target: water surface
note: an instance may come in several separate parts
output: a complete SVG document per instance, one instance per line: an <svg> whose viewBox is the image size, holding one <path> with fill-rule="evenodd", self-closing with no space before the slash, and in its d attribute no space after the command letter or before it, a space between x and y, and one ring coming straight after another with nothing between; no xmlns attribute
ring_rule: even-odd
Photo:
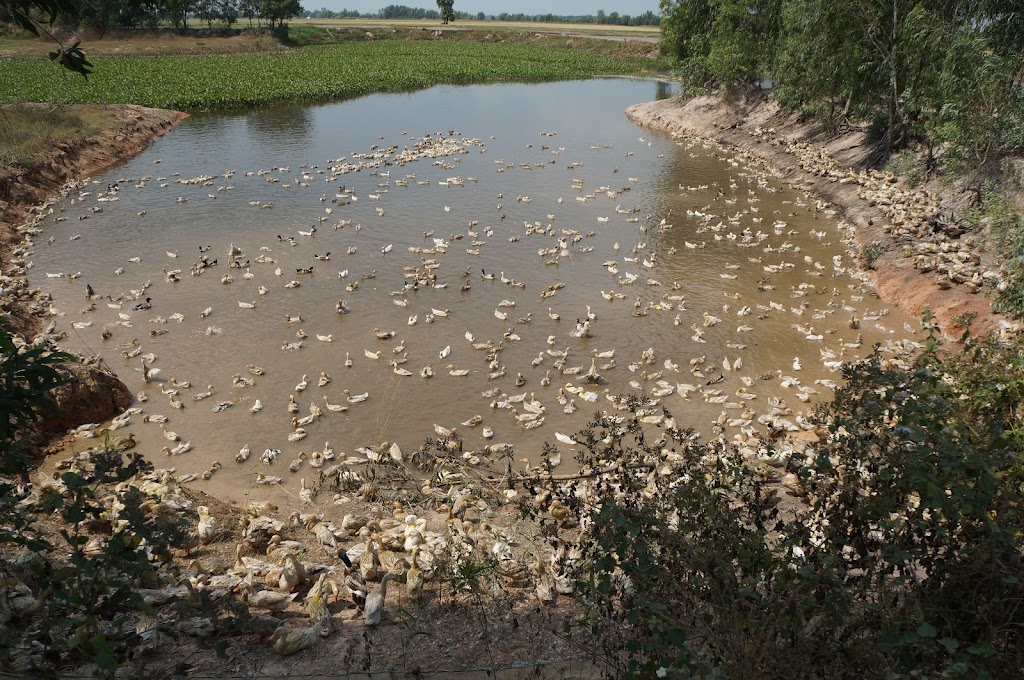
<svg viewBox="0 0 1024 680"><path fill-rule="evenodd" d="M168 415L167 429L192 442L192 451L167 459L162 429L134 415L128 427L158 465L174 465L180 473L202 473L216 460L224 465L202 488L231 499L272 497L293 504L300 479L317 477L307 461L292 475L287 463L330 445L338 458L387 440L409 451L440 427L461 429L468 454L496 441L515 444L514 460L537 461L542 443L576 431L599 409L612 409L606 395L673 389L660 399L682 425L731 437L756 428L770 397L783 399L795 417L830 395L837 362L866 354L874 343L911 337L909 319L890 313L852 274L839 225L800 191L724 152L638 128L623 116L626 106L666 94L655 81L606 79L548 84L441 87L410 94L378 95L328 106L267 108L244 116L193 116L133 160L100 176L59 206L36 246L31 281L51 294L70 349L100 355L144 401L142 413ZM521 402L502 409L499 402L524 393L544 406L543 425L527 431L515 419L527 411ZM292 418L308 416L311 402L322 410L302 441L288 442ZM401 151L417 146L456 151L399 165ZM253 484L257 473L283 476L285 485L275 490ZM140 357L150 352L159 373L144 383ZM604 381L596 386L580 378L594 362ZM573 337L573 330L590 315L591 337ZM282 451L274 466L259 462L266 449ZM254 452L244 465L234 461L243 444ZM202 251L212 267L190 274ZM344 414L326 410L324 399L350 408ZM465 334L500 350L473 349ZM675 388L679 382L697 389L684 399ZM565 387L596 392L593 403ZM369 398L349 406L345 391ZM246 366L262 366L266 375L253 376ZM289 396L299 404L299 414L288 412ZM148 297L152 308L131 311ZM383 341L373 331L396 333ZM98 297L86 300L86 283Z"/></svg>

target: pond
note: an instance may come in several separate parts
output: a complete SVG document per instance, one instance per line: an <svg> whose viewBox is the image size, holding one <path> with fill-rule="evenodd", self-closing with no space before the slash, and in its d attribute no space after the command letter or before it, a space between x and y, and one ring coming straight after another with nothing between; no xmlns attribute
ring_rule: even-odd
<svg viewBox="0 0 1024 680"><path fill-rule="evenodd" d="M514 466L537 462L544 441L563 449L561 472L574 464L567 439L618 394L645 394L668 408L678 425L732 438L770 427L801 426L801 415L832 395L840 362L866 355L876 342L895 346L914 336L917 324L884 306L856 275L840 226L823 205L728 151L639 129L623 116L627 105L668 95L664 83L626 78L530 85L439 87L408 94L377 95L330 105L258 110L243 116L193 116L136 158L93 179L58 205L36 244L29 281L52 295L67 348L100 356L141 399L124 430L134 432L141 452L182 474L200 474L217 461L223 467L195 485L226 499L271 498L297 508L301 478L313 485L326 448L337 462L364 457L359 448L394 442L406 454L441 428L459 428L466 458L476 465L498 464L483 448L509 442ZM190 451L167 457L178 444L167 432L191 443ZM279 487L257 485L260 474L284 478ZM280 452L272 465L260 461L266 451ZM235 462L243 446L252 451L247 461ZM331 505L331 494L321 494L315 504Z"/></svg>

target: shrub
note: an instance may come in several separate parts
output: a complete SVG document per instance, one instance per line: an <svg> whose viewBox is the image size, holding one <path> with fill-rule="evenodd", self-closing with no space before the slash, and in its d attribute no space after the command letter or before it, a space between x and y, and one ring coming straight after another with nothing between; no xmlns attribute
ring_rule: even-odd
<svg viewBox="0 0 1024 680"><path fill-rule="evenodd" d="M886 169L896 175L904 179L910 187L916 187L927 179L927 166L925 160L909 149L904 149L890 157Z"/></svg>
<svg viewBox="0 0 1024 680"><path fill-rule="evenodd" d="M0 491L0 598L17 597L23 604L16 607L15 619L33 619L33 624L7 628L6 652L0 663L7 670L51 674L68 661L87 659L96 663L101 674L112 676L119 664L139 642L139 637L118 634L128 612L148 610L137 587L156 583L157 569L171 559L171 548L186 545L186 517L162 507L159 499L126 482L153 469L151 465L135 454L125 455L108 442L77 458L73 466L62 473L56 482L35 490L26 480L33 464L24 447L27 433L43 411L53 407L48 392L66 380L60 366L70 359L69 355L17 342L5 328L0 333L0 442L2 453ZM59 515L64 527L57 538L44 532L35 516L36 511Z"/></svg>
<svg viewBox="0 0 1024 680"><path fill-rule="evenodd" d="M1024 391L1024 364L1019 340L1010 345L970 339L962 355L944 359L932 338L911 368L893 367L877 355L843 370L847 384L819 414L829 425L829 439L812 460L797 465L814 502L805 520L812 528L807 562L832 573L830 590L844 592L852 605L842 624L851 638L869 636L889 672L1009 677L1024 659L1024 648L1019 632L1024 616L1017 606L1024 594L1024 568L1017 539L1022 526L1021 471L1017 456L1023 445L1020 406Z"/></svg>
<svg viewBox="0 0 1024 680"><path fill-rule="evenodd" d="M1015 677L1023 662L1024 572L1019 537L1024 527L1024 488L1018 455L1024 448L1024 339L1009 344L969 338L963 354L945 357L937 348L933 328L918 358L909 364L875 355L844 368L845 384L817 415L824 441L805 449L796 442L737 446L720 439L702 444L693 433L669 427L659 439L649 441L646 429L655 409L633 398L627 416L596 415L588 429L574 436L583 473L570 481L542 476L528 485L523 510L541 518L565 507L579 523L579 532L565 532L567 520L550 526L568 546L557 568L574 578L588 605L582 625L617 636L606 654L624 677L835 678L860 677ZM772 472L751 462L767 458L786 459L805 495L804 504L781 511Z"/></svg>
<svg viewBox="0 0 1024 680"><path fill-rule="evenodd" d="M871 270L875 269L875 263L884 251L882 246L878 241L866 244L861 247L861 258L863 262L863 266L867 269Z"/></svg>
<svg viewBox="0 0 1024 680"><path fill-rule="evenodd" d="M46 345L33 346L12 335L4 325L0 324L0 453L0 474L16 474L24 477L30 463L24 449L26 439L31 433L31 425L37 421L43 410L53 407L49 394L51 390L66 382L66 376L61 370L61 364L72 359L70 355L54 351Z"/></svg>

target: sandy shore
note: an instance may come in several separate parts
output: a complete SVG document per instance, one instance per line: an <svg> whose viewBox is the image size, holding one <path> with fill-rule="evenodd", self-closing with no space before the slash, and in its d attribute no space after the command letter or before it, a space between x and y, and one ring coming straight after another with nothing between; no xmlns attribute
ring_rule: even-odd
<svg viewBox="0 0 1024 680"><path fill-rule="evenodd" d="M770 163L792 184L807 187L813 196L830 203L838 212L839 217L856 227L856 239L860 245L879 243L883 252L868 273L882 300L919 319L926 308L930 308L942 332L953 340L964 332L957 321L969 316L975 317L970 329L975 336L1010 326L1006 318L991 311L989 297L957 285L945 290L931 277L914 268L914 260L885 229L888 219L882 208L861 196L856 183L841 183L805 169L785 142L804 142L823 149L840 166L854 170L863 169L874 148L860 129L826 136L820 128L783 111L767 96L752 103L727 103L716 97L698 97L685 102L669 99L631 106L625 114L637 124L681 136L701 138L735 148ZM763 132L767 127L775 131L769 140Z"/></svg>

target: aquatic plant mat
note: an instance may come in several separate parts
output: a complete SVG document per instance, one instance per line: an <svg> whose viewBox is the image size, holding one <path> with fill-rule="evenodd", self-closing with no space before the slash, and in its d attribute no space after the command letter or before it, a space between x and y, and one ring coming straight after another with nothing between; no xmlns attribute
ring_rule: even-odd
<svg viewBox="0 0 1024 680"><path fill-rule="evenodd" d="M588 78L599 75L642 74L653 66L648 58L619 58L563 45L559 47L524 44L457 41L400 41L390 40L311 46L282 53L187 56L92 58L96 70L87 82L76 74L63 72L48 61L8 61L0 72L0 101L40 101L66 103L128 103L183 110L233 109L280 102L321 101L354 97L375 92L411 91L439 84L465 84L489 82L532 82Z"/></svg>

